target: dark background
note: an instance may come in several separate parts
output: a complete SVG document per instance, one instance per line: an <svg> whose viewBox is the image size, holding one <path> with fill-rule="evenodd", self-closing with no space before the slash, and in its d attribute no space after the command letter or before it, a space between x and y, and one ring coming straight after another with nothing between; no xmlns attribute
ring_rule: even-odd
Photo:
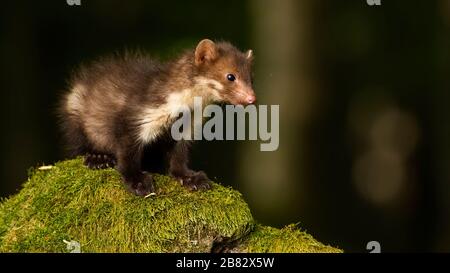
<svg viewBox="0 0 450 273"><path fill-rule="evenodd" d="M9 1L2 3L0 21L0 51L1 171L0 196L5 197L17 191L26 179L28 167L51 163L65 158L55 116L58 97L66 86L66 80L77 65L107 53L127 48L140 48L163 58L169 58L185 47L193 47L202 38L229 40L243 50L253 48L256 56L255 87L260 104L280 104L280 149L275 152L259 152L259 142L197 142L193 156L193 168L205 170L215 180L240 190L261 223L280 227L293 222L297 223L320 240L348 251L365 252L366 243L373 240L381 242L382 251L450 251L450 245L450 15L450 0L405 1L382 1L380 6L369 6L365 0L341 1L326 0L176 1L107 1L81 0L81 6L70 6L62 1Z"/></svg>

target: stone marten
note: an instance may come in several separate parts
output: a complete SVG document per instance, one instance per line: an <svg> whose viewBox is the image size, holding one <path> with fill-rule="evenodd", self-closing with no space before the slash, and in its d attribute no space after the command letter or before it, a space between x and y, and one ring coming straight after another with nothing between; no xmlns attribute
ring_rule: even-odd
<svg viewBox="0 0 450 273"><path fill-rule="evenodd" d="M153 193L155 189L151 173L166 171L190 190L210 189L211 185L207 175L201 171L194 171L188 168L188 155L190 141L174 141L169 132L171 125L178 118L180 107L192 107L193 97L201 97L204 103L219 103L248 105L254 103L256 99L252 84L252 68L253 54L252 50L242 52L228 42L216 42L206 39L199 42L195 49L188 50L173 60L164 63L141 53L127 53L101 59L79 69L71 79L68 92L64 94L59 111L62 128L72 155L83 155L85 166L95 169L115 166L122 176L124 182L129 190L139 196L144 196Z"/></svg>

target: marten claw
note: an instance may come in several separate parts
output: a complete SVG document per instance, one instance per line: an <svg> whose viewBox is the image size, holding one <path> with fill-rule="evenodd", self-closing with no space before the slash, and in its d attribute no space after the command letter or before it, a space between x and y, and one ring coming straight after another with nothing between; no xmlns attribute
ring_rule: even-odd
<svg viewBox="0 0 450 273"><path fill-rule="evenodd" d="M103 169L115 166L116 162L114 157L109 155L103 154L95 154L87 153L84 158L84 163L88 168L93 169Z"/></svg>
<svg viewBox="0 0 450 273"><path fill-rule="evenodd" d="M144 175L142 181L134 183L130 185L130 191L139 196L147 196L152 193L155 193L155 188L152 176L148 173L144 173Z"/></svg>
<svg viewBox="0 0 450 273"><path fill-rule="evenodd" d="M150 194L155 192L153 185L149 184L139 183L136 184L133 190L136 195L141 196L147 196Z"/></svg>
<svg viewBox="0 0 450 273"><path fill-rule="evenodd" d="M191 191L206 190L208 190L212 188L211 183L209 179L204 172L198 171L200 172L193 172L180 177L178 177L178 179L182 185Z"/></svg>

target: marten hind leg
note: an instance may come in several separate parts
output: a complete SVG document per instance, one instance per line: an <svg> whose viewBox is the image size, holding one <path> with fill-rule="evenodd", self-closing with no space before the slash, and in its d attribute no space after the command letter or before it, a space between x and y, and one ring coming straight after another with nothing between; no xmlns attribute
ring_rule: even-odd
<svg viewBox="0 0 450 273"><path fill-rule="evenodd" d="M212 185L210 180L207 176L203 171L194 171L188 168L188 163L189 143L185 141L179 141L174 145L173 149L169 152L168 156L169 164L169 174L176 179L180 181L183 186L192 191L201 190L206 190L211 189Z"/></svg>
<svg viewBox="0 0 450 273"><path fill-rule="evenodd" d="M139 196L146 196L152 193L155 193L155 188L153 178L153 176L149 173L142 171L141 165L142 157L142 150L138 148L133 145L123 145L117 153L117 170L121 173L123 181L129 191Z"/></svg>
<svg viewBox="0 0 450 273"><path fill-rule="evenodd" d="M84 164L91 169L100 169L113 168L116 164L116 160L114 156L109 154L105 154L94 152L89 152L84 155Z"/></svg>

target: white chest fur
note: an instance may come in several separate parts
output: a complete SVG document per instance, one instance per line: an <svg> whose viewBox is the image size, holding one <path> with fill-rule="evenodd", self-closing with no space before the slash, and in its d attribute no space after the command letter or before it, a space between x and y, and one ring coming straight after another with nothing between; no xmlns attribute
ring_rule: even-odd
<svg viewBox="0 0 450 273"><path fill-rule="evenodd" d="M168 128L179 115L182 110L187 108L191 110L193 109L194 97L201 97L204 106L213 101L221 100L220 91L224 89L222 84L214 80L202 77L198 77L194 79L195 83L194 87L185 89L179 91L171 92L167 98L165 103L157 108L145 108L141 110L137 122L139 127L138 132L138 137L141 143L150 143L155 139L167 128Z"/></svg>

